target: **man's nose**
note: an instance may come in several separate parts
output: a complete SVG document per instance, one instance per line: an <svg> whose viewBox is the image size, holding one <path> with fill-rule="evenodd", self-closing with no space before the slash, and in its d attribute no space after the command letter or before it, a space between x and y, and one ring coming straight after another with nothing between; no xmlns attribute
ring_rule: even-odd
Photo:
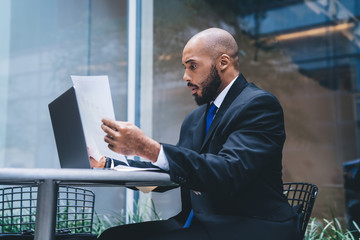
<svg viewBox="0 0 360 240"><path fill-rule="evenodd" d="M183 77L183 80L187 82L189 82L191 80L189 76L186 72L185 70Z"/></svg>

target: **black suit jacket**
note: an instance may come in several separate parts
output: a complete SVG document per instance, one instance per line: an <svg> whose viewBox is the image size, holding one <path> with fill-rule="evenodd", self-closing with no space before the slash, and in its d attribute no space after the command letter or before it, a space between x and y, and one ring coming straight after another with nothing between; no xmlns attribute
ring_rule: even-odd
<svg viewBox="0 0 360 240"><path fill-rule="evenodd" d="M285 139L284 121L282 108L277 99L271 94L246 81L241 73L231 87L217 113L206 136L205 132L207 104L201 106L189 114L182 124L179 141L177 145L162 144L164 151L169 163L169 172L171 180L181 185L182 211L173 218L184 224L192 208L194 212L194 223L199 223L206 227L212 236L219 234L219 238L224 237L224 231L228 232L229 236L237 236L236 231L244 235L244 228L252 228L251 237L258 233L258 229L270 228L270 233L276 233L279 229L279 223L294 219L298 216L289 205L283 194L282 169L282 150ZM131 162L130 165L141 167L140 162ZM263 221L253 223L245 219L255 219ZM264 222L278 225L259 226ZM215 229L223 224L225 230ZM274 239L282 239L278 233ZM263 240L263 235L258 238ZM238 226L247 226L242 228Z"/></svg>
<svg viewBox="0 0 360 240"><path fill-rule="evenodd" d="M171 181L181 184L182 204L182 211L176 218L183 223L191 210L194 209L195 218L200 221L206 221L214 216L217 221L232 219L236 216L245 216L256 217L273 221L282 221L293 218L295 214L284 198L282 184L282 150L285 139L283 112L278 100L271 94L246 81L241 73L230 89L216 115L206 136L205 135L206 114L208 105L202 105L187 116L182 125L179 142L176 146L163 144L163 148L169 163ZM194 191L201 192L196 195Z"/></svg>

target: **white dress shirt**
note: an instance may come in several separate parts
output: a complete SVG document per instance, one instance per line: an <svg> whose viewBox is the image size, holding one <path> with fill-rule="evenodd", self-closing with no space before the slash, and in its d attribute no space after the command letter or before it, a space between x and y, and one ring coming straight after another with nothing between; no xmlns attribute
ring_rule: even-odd
<svg viewBox="0 0 360 240"><path fill-rule="evenodd" d="M157 166L163 170L168 171L169 171L169 164L166 156L163 150L163 146L161 144L161 148L156 162L152 163L156 166ZM218 110L223 102L223 101L229 90L237 78L237 77L231 81L222 91L213 102L215 106L216 106Z"/></svg>

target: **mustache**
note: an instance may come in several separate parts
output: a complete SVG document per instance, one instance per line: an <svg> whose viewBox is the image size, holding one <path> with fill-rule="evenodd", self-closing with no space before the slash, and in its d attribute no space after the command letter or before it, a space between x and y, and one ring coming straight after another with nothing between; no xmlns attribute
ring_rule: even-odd
<svg viewBox="0 0 360 240"><path fill-rule="evenodd" d="M198 86L189 82L187 84L188 87L193 87L200 88Z"/></svg>

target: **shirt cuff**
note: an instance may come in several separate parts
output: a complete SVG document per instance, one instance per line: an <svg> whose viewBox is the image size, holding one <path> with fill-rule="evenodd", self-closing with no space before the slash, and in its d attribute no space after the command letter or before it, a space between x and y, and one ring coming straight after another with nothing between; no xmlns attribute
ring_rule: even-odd
<svg viewBox="0 0 360 240"><path fill-rule="evenodd" d="M153 165L154 165L165 171L169 171L169 165L168 160L163 150L163 146L161 144L161 148L156 162L153 163Z"/></svg>
<svg viewBox="0 0 360 240"><path fill-rule="evenodd" d="M112 158L106 157L105 164L104 168L111 168L111 169L115 167L114 164L114 160Z"/></svg>

